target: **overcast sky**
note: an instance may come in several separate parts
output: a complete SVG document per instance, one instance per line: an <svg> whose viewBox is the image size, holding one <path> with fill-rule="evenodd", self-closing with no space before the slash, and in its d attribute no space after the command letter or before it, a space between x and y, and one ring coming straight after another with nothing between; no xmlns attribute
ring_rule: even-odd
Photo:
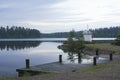
<svg viewBox="0 0 120 80"><path fill-rule="evenodd" d="M27 28L32 28L39 29L42 33L55 32L65 31L69 31L73 29L76 31L84 30L87 29L87 24L89 29L94 28L106 27L113 26L119 26L120 24L120 0L0 0L0 25L3 26L9 25L11 26L15 25L16 26L23 26Z"/></svg>

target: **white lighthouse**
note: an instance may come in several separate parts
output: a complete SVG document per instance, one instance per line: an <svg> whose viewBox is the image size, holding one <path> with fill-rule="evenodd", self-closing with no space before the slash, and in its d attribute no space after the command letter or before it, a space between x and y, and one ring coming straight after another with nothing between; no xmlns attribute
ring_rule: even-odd
<svg viewBox="0 0 120 80"><path fill-rule="evenodd" d="M83 33L83 35L84 41L91 42L92 42L92 34L89 30L85 30Z"/></svg>

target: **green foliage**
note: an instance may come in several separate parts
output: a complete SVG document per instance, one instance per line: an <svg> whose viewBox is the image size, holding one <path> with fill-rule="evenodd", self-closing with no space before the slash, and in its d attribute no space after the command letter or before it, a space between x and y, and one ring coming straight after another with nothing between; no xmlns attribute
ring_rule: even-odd
<svg viewBox="0 0 120 80"><path fill-rule="evenodd" d="M41 34L41 37L46 38L68 38L69 36L69 32L59 32L55 33L47 33ZM79 34L83 32L81 31L77 31L79 32L75 32L74 37L77 37L75 38L79 37Z"/></svg>
<svg viewBox="0 0 120 80"><path fill-rule="evenodd" d="M74 30L70 31L69 34L68 41L67 41L69 46L75 45L74 44L74 39L73 41L75 32Z"/></svg>
<svg viewBox="0 0 120 80"><path fill-rule="evenodd" d="M120 33L119 35L118 33L117 38L113 44L118 45L120 45Z"/></svg>
<svg viewBox="0 0 120 80"><path fill-rule="evenodd" d="M80 36L77 41L76 41L74 37L75 37L75 31L73 30L69 32L69 36L67 41L63 43L65 44L63 45L67 45L68 49L67 50L68 52L81 53L85 46L84 44L83 37L81 35L83 34L79 34Z"/></svg>
<svg viewBox="0 0 120 80"><path fill-rule="evenodd" d="M69 36L67 42L66 43L68 46L68 51L72 51L74 46L74 39L73 41L74 35L74 30L73 30L69 32Z"/></svg>
<svg viewBox="0 0 120 80"><path fill-rule="evenodd" d="M72 38L76 37L75 36L75 31L73 30L72 29L69 33L69 37Z"/></svg>
<svg viewBox="0 0 120 80"><path fill-rule="evenodd" d="M82 49L83 48L85 47L85 43L83 37L80 36L78 39L77 44L79 47L80 45Z"/></svg>
<svg viewBox="0 0 120 80"><path fill-rule="evenodd" d="M6 26L8 27L0 27L0 38L39 38L40 36L40 32L39 31L35 29L31 29L22 27L12 26L13 27Z"/></svg>
<svg viewBox="0 0 120 80"><path fill-rule="evenodd" d="M69 32L60 32L56 33L47 33L41 34L41 37L46 38L65 38L69 37Z"/></svg>
<svg viewBox="0 0 120 80"><path fill-rule="evenodd" d="M92 29L89 30L92 32L92 36L95 37L108 37L106 38L111 37L117 37L117 34L120 33L120 26L112 26L114 27L106 28ZM52 37L57 38L65 38L69 37L69 32L60 32L56 33L44 34L41 34L41 37L54 38ZM80 34L84 31L77 31L76 33L75 31L74 37L78 38L79 37L79 33Z"/></svg>
<svg viewBox="0 0 120 80"><path fill-rule="evenodd" d="M101 28L93 30L89 30L92 32L93 37L108 37L106 38L111 37L117 37L117 35L120 31L120 26L112 26L114 27L106 28Z"/></svg>

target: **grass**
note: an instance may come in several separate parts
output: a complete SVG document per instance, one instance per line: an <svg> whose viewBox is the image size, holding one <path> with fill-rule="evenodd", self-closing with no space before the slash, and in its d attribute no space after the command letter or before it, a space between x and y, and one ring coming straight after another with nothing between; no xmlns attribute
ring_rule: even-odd
<svg viewBox="0 0 120 80"><path fill-rule="evenodd" d="M103 50L107 50L114 51L119 53L120 51L120 46L113 45L109 43L97 43L93 44L86 44L86 46L92 48L96 49L97 48Z"/></svg>
<svg viewBox="0 0 120 80"><path fill-rule="evenodd" d="M6 77L0 77L0 80L7 80Z"/></svg>
<svg viewBox="0 0 120 80"><path fill-rule="evenodd" d="M34 74L34 75L28 72L25 72L23 75L23 77L28 77L38 75L55 75L57 73L49 72L41 72Z"/></svg>
<svg viewBox="0 0 120 80"><path fill-rule="evenodd" d="M82 73L90 72L94 72L102 70L104 67L105 69L105 64L100 64L96 66L95 66L82 70Z"/></svg>
<svg viewBox="0 0 120 80"><path fill-rule="evenodd" d="M113 69L114 71L115 68L119 68L120 66L120 58L119 60L115 60L105 64L98 64L97 66L93 66L88 68L81 71L83 73L96 72L103 70L107 70L105 69L109 70Z"/></svg>
<svg viewBox="0 0 120 80"><path fill-rule="evenodd" d="M28 77L32 75L28 72L25 72L23 75L23 77Z"/></svg>
<svg viewBox="0 0 120 80"><path fill-rule="evenodd" d="M15 75L11 76L0 76L0 80L3 80L14 79L16 80L17 78L17 76L13 76Z"/></svg>

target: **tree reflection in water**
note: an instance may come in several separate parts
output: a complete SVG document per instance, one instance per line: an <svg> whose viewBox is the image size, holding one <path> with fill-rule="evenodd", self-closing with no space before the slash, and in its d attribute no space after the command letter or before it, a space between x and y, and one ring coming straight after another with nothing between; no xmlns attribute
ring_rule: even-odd
<svg viewBox="0 0 120 80"><path fill-rule="evenodd" d="M63 51L68 53L68 60L72 61L70 62L75 62L75 60L78 59L78 63L81 63L81 56L85 47L85 42L84 42L82 33L80 33L80 35L76 40L75 35L75 31L73 30L69 32L69 36L67 40L68 41L63 42L63 45L59 46L58 47L58 48L63 50ZM77 55L77 58L76 57Z"/></svg>
<svg viewBox="0 0 120 80"><path fill-rule="evenodd" d="M27 48L35 47L39 46L41 42L39 41L0 41L0 48L1 50L5 50L5 48L8 52L11 48L11 50L19 50Z"/></svg>
<svg viewBox="0 0 120 80"><path fill-rule="evenodd" d="M58 49L62 49L63 52L68 54L67 60L73 63L75 63L76 60L79 60L76 62L81 63L82 61L82 55L84 55L84 48L79 49L78 47L78 49L75 47L67 48L69 47L65 48L60 48Z"/></svg>

